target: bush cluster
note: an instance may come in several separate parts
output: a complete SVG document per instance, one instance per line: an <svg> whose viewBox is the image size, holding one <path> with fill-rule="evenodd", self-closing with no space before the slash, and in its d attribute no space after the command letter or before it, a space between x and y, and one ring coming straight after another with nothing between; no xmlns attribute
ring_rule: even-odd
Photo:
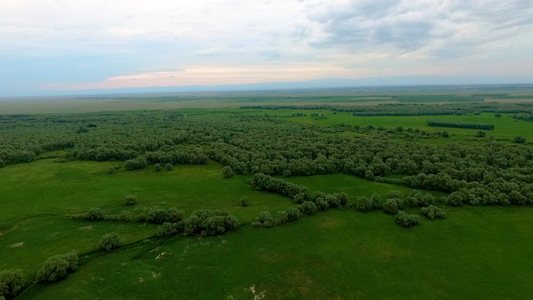
<svg viewBox="0 0 533 300"><path fill-rule="evenodd" d="M19 294L24 284L24 276L22 270L5 270L0 273L0 299L5 299L6 297L13 298Z"/></svg>
<svg viewBox="0 0 533 300"><path fill-rule="evenodd" d="M120 238L118 234L114 232L103 235L101 238L99 244L102 249L109 252L110 251L120 246Z"/></svg>
<svg viewBox="0 0 533 300"><path fill-rule="evenodd" d="M77 253L72 251L64 255L59 255L53 256L47 259L43 264L42 268L38 272L36 277L36 281L50 281L48 282L56 281L66 276L70 272L76 271L79 261Z"/></svg>
<svg viewBox="0 0 533 300"><path fill-rule="evenodd" d="M227 210L205 210L198 210L192 213L191 216L184 221L184 233L188 235L196 234L200 234L203 236L209 236L221 234L227 231L236 229L240 227L240 223L238 219L232 215L231 216Z"/></svg>
<svg viewBox="0 0 533 300"><path fill-rule="evenodd" d="M399 210L396 215L395 217L396 223L403 227L409 227L417 225L421 223L422 222L419 216L414 214L408 214L405 212L401 210Z"/></svg>
<svg viewBox="0 0 533 300"><path fill-rule="evenodd" d="M427 217L428 219L433 220L436 218L445 218L446 215L442 209L438 207L433 205L428 205L430 206L424 207L421 210L421 214Z"/></svg>

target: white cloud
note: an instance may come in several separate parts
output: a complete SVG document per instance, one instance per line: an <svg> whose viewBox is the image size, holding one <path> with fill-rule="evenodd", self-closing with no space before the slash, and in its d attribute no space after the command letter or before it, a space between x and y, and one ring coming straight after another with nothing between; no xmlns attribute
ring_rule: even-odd
<svg viewBox="0 0 533 300"><path fill-rule="evenodd" d="M313 77L349 77L386 76L494 72L504 70L510 74L531 75L531 71L521 67L509 68L529 61L533 48L533 6L530 0L476 0L468 1L422 0L403 1L399 0L199 0L195 1L147 0L49 0L45 1L23 0L2 0L0 7L0 60L23 60L27 55L42 59L66 57L62 65L75 64L76 57L103 57L106 63L120 62L115 69L126 70L128 74L144 75L134 81L141 85L175 82L165 76L142 77L151 70L170 72L177 69L190 70L178 73L181 82L199 82L210 78L191 71L205 68L216 70L259 68L244 74L228 73L228 78L238 78L244 82L255 80L285 80L287 73L297 80ZM73 80L83 84L94 82L95 75L72 72ZM293 72L295 65L313 66L312 76ZM27 69L27 76L55 71L53 67L41 68ZM101 84L107 85L116 74L99 74ZM261 69L264 65L284 75L277 77ZM0 68L0 76L8 78L12 70ZM61 86L62 82L42 82ZM352 65L357 65L357 73L351 69ZM324 69L318 66L336 66ZM184 74L194 79L185 79Z"/></svg>

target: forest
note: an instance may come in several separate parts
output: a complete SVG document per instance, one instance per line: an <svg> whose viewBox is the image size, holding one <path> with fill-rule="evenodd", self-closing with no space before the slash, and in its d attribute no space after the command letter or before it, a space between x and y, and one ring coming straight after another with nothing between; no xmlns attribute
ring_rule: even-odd
<svg viewBox="0 0 533 300"><path fill-rule="evenodd" d="M49 200L34 209L15 209L12 202L31 204L39 194L23 198L14 190L25 187L3 186L0 208L17 212L0 224L0 241L8 252L0 264L0 298L30 298L57 292L58 285L50 284L94 267L101 273L97 262L116 255L132 255L141 261L156 251L161 256L168 255L160 247L178 247L171 251L186 251L191 243L217 243L226 237L237 244L240 236L271 227L268 240L276 244L277 228L299 229L302 235L313 222L331 215L345 221L366 218L390 220L399 238L421 228L433 231L462 214L493 210L512 209L517 214L530 213L533 202L533 149L529 135L533 126L528 116L532 113L533 105L522 103L478 103L376 105L372 106L304 105L276 106L268 103L229 109L159 110L48 114L13 114L0 116L0 177L6 183L28 165L28 178L54 170L50 178L62 178L59 185L73 194L63 207L51 205ZM32 218L53 218L56 227L98 228L99 237L92 237L77 246L76 238L55 250L54 244L43 240L40 246L53 255L36 254L35 259L21 264L24 256L13 241L23 238L32 230L38 235L39 228L29 226L26 233L16 229ZM88 184L86 194L77 194L76 189L84 180L77 181L73 168L89 168L101 170L83 176L104 181L124 192L120 197L112 192L92 193ZM198 185L211 185L223 191L226 185L239 185L239 189L229 190L231 200L217 200L217 192L210 196L199 192L188 192L187 182L196 171L199 175ZM295 297L308 296L307 292L288 284L281 287ZM72 297L72 288L81 278L64 282L65 298ZM223 289L227 295L246 295L240 282L240 288ZM343 185L327 176L336 176L359 184ZM354 290L344 287L337 294L345 297ZM255 283L268 294L271 285L265 283ZM85 298L94 283L84 283ZM194 297L195 291L183 291L182 297ZM151 189L141 183L156 178ZM320 288L320 297L333 296ZM49 164L43 169L31 168L41 163ZM143 180L132 185L135 175ZM321 278L310 271L305 276ZM112 293L119 294L121 289L112 288ZM53 193L44 187L42 194ZM206 276L202 269L195 275ZM397 116L414 118L407 121ZM60 192L57 197L69 197ZM518 131L507 128L522 127Z"/></svg>

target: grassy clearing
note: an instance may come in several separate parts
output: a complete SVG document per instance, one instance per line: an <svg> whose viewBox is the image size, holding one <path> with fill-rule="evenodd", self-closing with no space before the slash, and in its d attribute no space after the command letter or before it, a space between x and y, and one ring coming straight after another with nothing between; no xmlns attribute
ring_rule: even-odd
<svg viewBox="0 0 533 300"><path fill-rule="evenodd" d="M308 187L310 187L313 192L319 191L327 193L333 193L344 192L349 195L352 201L361 196L365 196L370 197L375 192L381 194L383 198L389 190L397 190L408 196L413 189L406 186L390 184L375 182L349 175L341 174L326 174L328 175L323 175L304 177L306 176L284 178L284 180ZM432 193L435 197L446 196L446 193L433 191L423 191L425 192Z"/></svg>
<svg viewBox="0 0 533 300"><path fill-rule="evenodd" d="M520 207L467 207L447 209L448 219L425 222L419 227L408 229L397 226L392 217L379 212L364 213L332 210L279 227L268 229L244 228L237 232L210 238L176 237L138 258L141 248L116 252L85 264L76 272L57 284L38 284L26 291L19 299L30 299L35 296L45 299L87 299L91 298L138 299L149 297L161 299L225 299L231 296L235 299L249 299L254 297L252 286L256 294L264 293L266 299L338 299L355 297L359 299L511 298L528 298L533 292L533 285L529 279L533 272L528 262L533 259L530 221L533 216L533 209Z"/></svg>
<svg viewBox="0 0 533 300"><path fill-rule="evenodd" d="M50 256L73 250L83 253L98 249L98 241L103 234L113 231L119 233L125 243L131 243L155 235L156 225L137 223L96 222L70 220L67 215L82 213L94 207L100 207L107 213L118 213L123 210L129 210L134 214L145 212L154 207L168 208L173 207L184 210L187 215L198 209L227 209L243 223L249 223L263 210L283 210L293 205L291 199L279 195L259 192L245 183L246 177L238 176L228 179L222 178L220 165L213 163L203 166L177 166L170 172L154 172L153 167L134 172L120 171L114 174L107 174L108 167L122 163L114 162L101 163L76 161L65 163L54 163L51 158L26 164L11 165L0 170L0 196L0 247L2 254L0 269L11 268L22 268L29 274L34 273L44 260ZM130 194L137 195L138 205L126 206L123 200L125 196ZM242 207L239 200L243 196L249 196L249 206Z"/></svg>
<svg viewBox="0 0 533 300"><path fill-rule="evenodd" d="M318 110L278 110L274 111L264 110L259 110L255 112L249 111L246 113L264 116L266 113L272 116L276 115L279 117L290 116L294 113L302 113L307 115L304 117L285 118L292 122L325 126L330 126L343 123L353 125L358 125L362 128L372 125L376 128L380 126L387 128L395 128L401 125L404 129L411 128L424 130L428 132L446 131L450 134L450 138L443 138L427 140L418 140L422 143L432 143L436 144L455 143L459 142L468 143L484 142L487 138L492 137L512 143L515 136L524 136L527 141L533 141L533 122L522 121L513 119L510 115L504 115L498 118L492 113L486 113L479 115L455 116L451 115L437 116L377 116L373 117L355 116L349 113L338 113L334 114L332 111ZM438 120L453 121L469 123L485 123L494 124L495 129L486 131L488 137L481 139L474 138L479 129L470 129L437 127L427 126L427 120ZM311 117L311 113L323 114L326 118L323 119Z"/></svg>

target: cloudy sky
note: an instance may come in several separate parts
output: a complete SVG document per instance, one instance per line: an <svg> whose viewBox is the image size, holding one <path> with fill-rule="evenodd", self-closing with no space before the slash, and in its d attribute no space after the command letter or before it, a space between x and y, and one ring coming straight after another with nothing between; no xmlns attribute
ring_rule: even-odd
<svg viewBox="0 0 533 300"><path fill-rule="evenodd" d="M102 89L133 87L236 84L285 81L301 81L325 78L357 78L420 75L424 76L495 75L512 78L531 77L533 73L533 0L403 0L358 0L194 0L0 0L0 96L26 95L32 91Z"/></svg>

